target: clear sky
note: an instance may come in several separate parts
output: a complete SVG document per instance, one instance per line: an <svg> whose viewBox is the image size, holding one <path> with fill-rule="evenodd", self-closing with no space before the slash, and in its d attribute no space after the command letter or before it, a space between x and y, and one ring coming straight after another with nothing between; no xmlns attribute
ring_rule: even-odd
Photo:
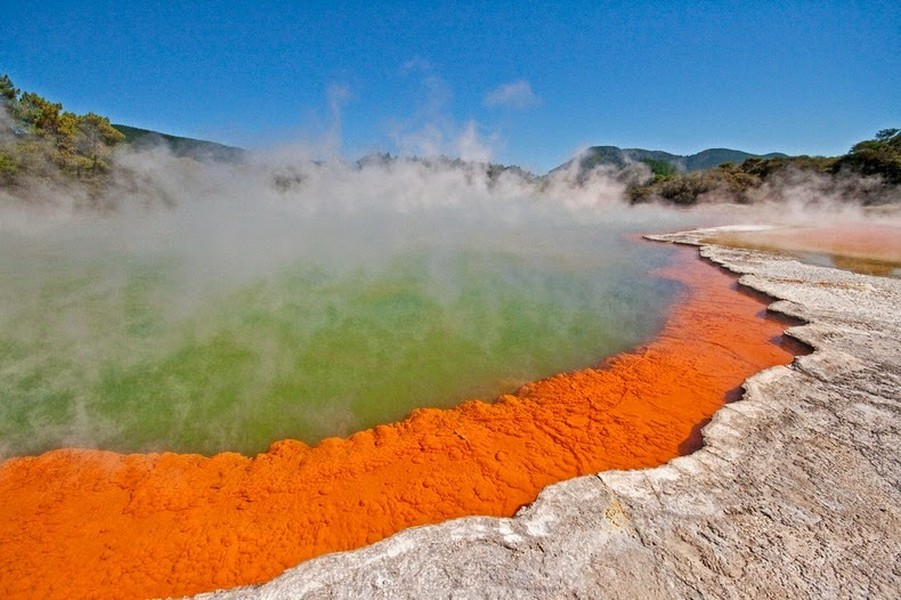
<svg viewBox="0 0 901 600"><path fill-rule="evenodd" d="M354 158L371 151L414 154L434 152L520 164L536 171L548 170L587 145L604 144L692 153L708 147L729 147L751 151L835 155L884 128L901 126L901 1L615 2L592 1L526 2L266 1L1 1L0 9L0 73L8 73L19 88L38 93L77 113L92 111L109 116L111 121L251 148L304 142Z"/></svg>

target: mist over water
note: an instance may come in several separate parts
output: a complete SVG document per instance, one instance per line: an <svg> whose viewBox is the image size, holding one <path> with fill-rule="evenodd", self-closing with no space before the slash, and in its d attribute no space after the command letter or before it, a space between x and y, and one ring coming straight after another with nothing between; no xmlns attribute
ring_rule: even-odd
<svg viewBox="0 0 901 600"><path fill-rule="evenodd" d="M675 286L648 273L668 260L668 248L630 240L630 234L698 223L698 216L652 207L628 210L619 203L623 185L602 173L586 185L574 186L563 178L536 183L512 171L490 176L483 165L402 160L360 165L290 160L276 155L241 165L206 165L156 152L121 155L116 189L103 201L111 209L103 214L72 209L80 200L61 194L54 206L26 210L6 202L0 215L0 376L4 390L0 413L0 456L27 454L64 446L97 447L120 451L261 452L274 440L290 437L309 442L402 418L417 406L448 407L470 398L490 399L532 380L589 365L648 340L661 326Z"/></svg>

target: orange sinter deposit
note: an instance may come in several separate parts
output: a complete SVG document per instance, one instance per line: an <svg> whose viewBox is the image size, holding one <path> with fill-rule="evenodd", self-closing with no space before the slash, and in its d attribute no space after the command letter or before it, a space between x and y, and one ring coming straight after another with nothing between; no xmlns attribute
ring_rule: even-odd
<svg viewBox="0 0 901 600"><path fill-rule="evenodd" d="M737 291L734 276L697 259L695 249L680 249L665 274L686 285L659 338L642 349L610 359L598 368L559 375L531 384L492 403L470 401L450 410L421 409L400 422L360 432L346 439L330 438L311 448L297 441L277 441L268 452L252 458L229 452L212 457L174 454L124 455L104 451L58 450L36 457L10 459L0 466L0 594L5 598L140 598L186 594L267 580L302 561L321 554L364 546L408 527L468 515L511 515L550 483L608 469L627 469L659 465L692 448L699 428L750 375L769 366L791 362L793 355L778 344L785 324L765 318L762 300Z"/></svg>
<svg viewBox="0 0 901 600"><path fill-rule="evenodd" d="M876 275L888 275L901 268L901 227L893 224L848 224L817 227L801 227L766 229L746 231L727 231L714 235L709 241L719 244L776 251L821 253L829 255L834 266L845 269Z"/></svg>

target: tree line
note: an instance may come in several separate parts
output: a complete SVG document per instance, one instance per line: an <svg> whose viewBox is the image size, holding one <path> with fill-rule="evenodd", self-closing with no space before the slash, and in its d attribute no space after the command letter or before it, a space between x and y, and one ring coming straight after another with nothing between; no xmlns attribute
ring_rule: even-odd
<svg viewBox="0 0 901 600"><path fill-rule="evenodd" d="M877 132L875 138L856 143L847 154L836 157L819 157L801 156L745 159L741 164L724 163L715 168L688 173L678 171L669 163L658 161L644 161L651 171L651 179L631 183L626 192L632 204L656 201L678 205L689 206L707 200L752 203L766 194L765 186L772 188L817 177L822 191L857 201L863 204L876 204L901 201L901 129L886 129Z"/></svg>
<svg viewBox="0 0 901 600"><path fill-rule="evenodd" d="M772 196L773 190L786 189L804 179L816 178L820 192L862 204L901 203L901 129L885 129L876 133L875 138L856 143L847 154L838 157L782 156L767 158L749 158L738 164L728 162L704 171L683 172L666 160L644 160L651 176L636 178L634 168L623 167L621 179L628 182L627 198L632 204L658 202L686 206L709 201L752 203ZM81 116L64 110L62 104L49 101L37 94L18 90L7 75L0 75L0 186L9 188L44 179L65 183L76 181L88 183L87 189L100 192L111 168L114 147L126 140L126 136L110 124L109 118L90 112ZM493 166L488 174L492 182L503 171L511 168ZM522 176L532 181L540 179L515 169Z"/></svg>
<svg viewBox="0 0 901 600"><path fill-rule="evenodd" d="M62 104L49 101L35 93L19 91L7 75L0 75L0 184L14 185L28 178L74 178L90 181L100 179L110 168L113 147L125 139L124 135L112 126L108 118L91 112L81 116L64 110Z"/></svg>

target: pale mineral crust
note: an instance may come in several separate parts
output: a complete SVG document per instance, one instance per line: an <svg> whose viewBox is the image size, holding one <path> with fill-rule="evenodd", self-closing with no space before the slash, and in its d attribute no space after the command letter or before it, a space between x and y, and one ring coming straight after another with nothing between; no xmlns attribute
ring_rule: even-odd
<svg viewBox="0 0 901 600"><path fill-rule="evenodd" d="M472 517L406 530L384 541L356 551L329 555L308 561L266 584L205 594L200 598L353 598L901 598L901 281L807 265L774 254L704 245L700 255L742 276L739 283L775 298L768 310L802 319L806 324L790 328L788 334L814 348L814 353L797 358L792 365L771 368L746 380L742 400L724 406L703 430L704 448L654 469L605 472L552 485L513 518ZM659 241L700 244L710 230L652 237Z"/></svg>

